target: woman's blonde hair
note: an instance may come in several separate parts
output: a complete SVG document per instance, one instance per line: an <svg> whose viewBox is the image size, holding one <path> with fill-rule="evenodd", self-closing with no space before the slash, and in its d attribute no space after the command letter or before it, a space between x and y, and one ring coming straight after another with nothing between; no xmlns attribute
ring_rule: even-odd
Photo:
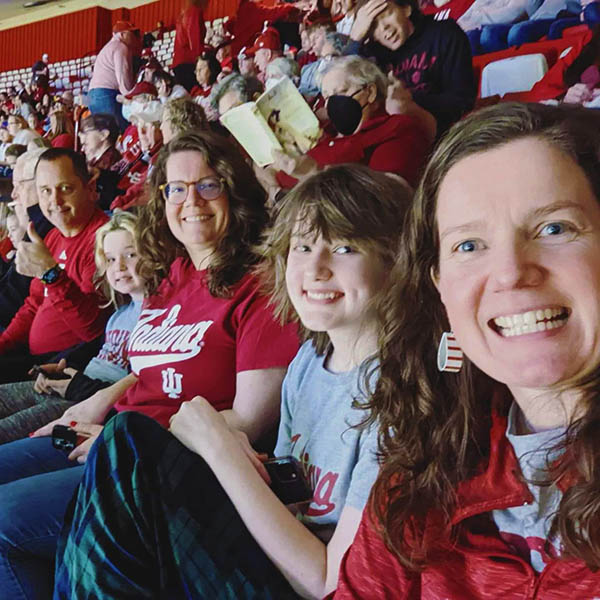
<svg viewBox="0 0 600 600"><path fill-rule="evenodd" d="M94 253L96 268L94 279L96 287L103 295L107 302L102 307L106 307L112 304L116 309L130 302L130 297L122 294L111 287L106 278L106 273L108 264L104 249L104 240L109 233L122 230L130 233L134 244L136 244L136 229L138 220L137 216L129 212L123 211L116 211L112 216L110 220L97 230L95 236L95 251Z"/></svg>
<svg viewBox="0 0 600 600"><path fill-rule="evenodd" d="M312 176L293 188L276 207L273 223L266 233L259 251L264 258L258 268L267 290L272 295L276 316L284 323L291 320L299 323L302 340L311 339L318 354L324 353L331 342L327 333L310 331L302 325L287 292L285 277L291 237L295 233L316 237L321 236L327 240L338 239L345 240L365 251L372 251L379 258L386 269L390 269L395 259L405 214L409 207L412 196L410 188L393 177L358 164L350 164L331 167Z"/></svg>

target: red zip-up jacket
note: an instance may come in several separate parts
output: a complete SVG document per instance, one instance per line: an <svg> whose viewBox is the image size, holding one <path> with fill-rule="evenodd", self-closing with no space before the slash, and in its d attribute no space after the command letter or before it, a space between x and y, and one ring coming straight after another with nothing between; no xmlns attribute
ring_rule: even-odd
<svg viewBox="0 0 600 600"><path fill-rule="evenodd" d="M512 446L505 435L507 423L506 415L495 412L490 435L491 449L489 463L481 474L459 486L458 492L459 506L452 520L453 524L469 520L465 532L454 547L446 542L440 528L439 515L433 511L428 518L426 534L436 540L435 555L427 568L421 573L408 572L388 549L375 529L369 510L365 510L362 521L353 544L345 555L341 565L337 591L329 597L338 600L600 600L600 571L593 573L581 560L549 558L546 567L539 574L501 538L490 514L492 510L519 506L532 501L533 497L521 479L519 465Z"/></svg>

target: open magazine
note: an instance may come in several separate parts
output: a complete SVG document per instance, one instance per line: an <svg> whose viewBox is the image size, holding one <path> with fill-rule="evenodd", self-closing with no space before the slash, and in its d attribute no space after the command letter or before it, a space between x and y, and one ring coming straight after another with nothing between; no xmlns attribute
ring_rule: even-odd
<svg viewBox="0 0 600 600"><path fill-rule="evenodd" d="M322 133L318 119L291 80L286 77L277 82L272 88L266 91L254 102L249 102L229 110L220 118L221 122L238 141L258 166L263 167L273 162L272 149L280 150L292 156L304 154L316 144Z"/></svg>

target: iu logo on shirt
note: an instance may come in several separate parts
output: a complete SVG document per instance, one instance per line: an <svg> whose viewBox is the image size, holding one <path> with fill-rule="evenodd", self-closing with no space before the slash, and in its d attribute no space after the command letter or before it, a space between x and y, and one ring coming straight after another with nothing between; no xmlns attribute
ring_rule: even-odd
<svg viewBox="0 0 600 600"><path fill-rule="evenodd" d="M164 393L170 398L175 399L179 397L182 391L182 374L176 372L174 368L170 367L162 371L161 370L162 380L162 388Z"/></svg>

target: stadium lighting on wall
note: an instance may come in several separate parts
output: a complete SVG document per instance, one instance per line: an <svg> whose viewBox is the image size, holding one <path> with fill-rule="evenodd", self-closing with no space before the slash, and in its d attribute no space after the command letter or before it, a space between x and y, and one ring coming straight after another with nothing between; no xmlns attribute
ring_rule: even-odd
<svg viewBox="0 0 600 600"><path fill-rule="evenodd" d="M23 7L26 8L30 8L37 7L54 2L56 0L30 0L30 1L23 3Z"/></svg>

